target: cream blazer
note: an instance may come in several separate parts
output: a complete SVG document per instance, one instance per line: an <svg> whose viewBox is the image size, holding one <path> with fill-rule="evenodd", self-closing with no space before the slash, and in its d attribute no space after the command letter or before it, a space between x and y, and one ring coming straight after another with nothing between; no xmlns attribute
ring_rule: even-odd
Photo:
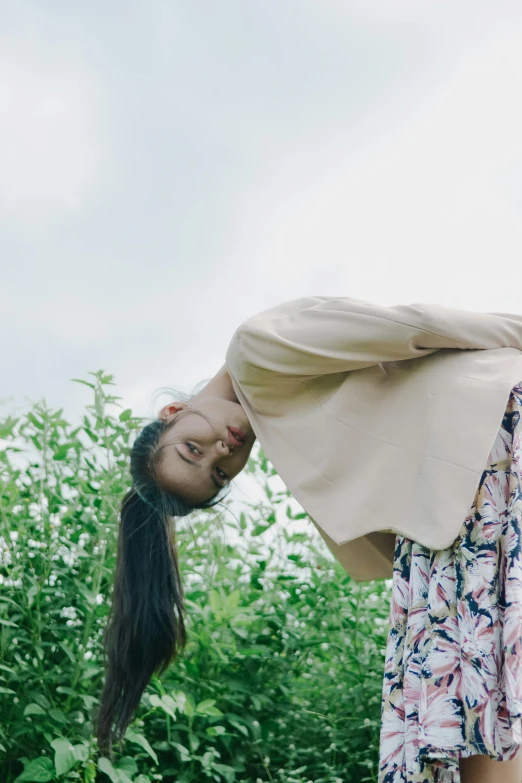
<svg viewBox="0 0 522 783"><path fill-rule="evenodd" d="M286 302L246 319L234 333L225 356L233 387L265 452L288 489L310 517L326 544L356 582L392 576L395 533L402 534L431 549L442 549L451 546L469 512L513 386L522 381L522 315L505 313L481 313L431 304L385 306L358 299L311 296Z"/></svg>

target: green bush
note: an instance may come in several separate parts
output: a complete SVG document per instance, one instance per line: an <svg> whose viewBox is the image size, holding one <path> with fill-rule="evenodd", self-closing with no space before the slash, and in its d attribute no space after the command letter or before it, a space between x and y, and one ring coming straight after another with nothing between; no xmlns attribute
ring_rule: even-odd
<svg viewBox="0 0 522 783"><path fill-rule="evenodd" d="M103 680L102 635L108 613L115 559L119 503L129 484L128 453L137 429L143 425L109 393L113 378L99 371L86 382L95 398L75 427L41 401L18 420L11 416L0 422L1 517L0 542L0 750L0 779L5 783L60 781L139 783L156 780L179 783L197 783L206 780L230 783L359 783L376 780L382 675L390 586L384 582L355 584L332 557L310 521L305 532L297 532L301 515L260 448L255 447L247 468L263 489L263 500L245 505L239 514L228 499L221 510L201 512L177 522L179 558L186 594L188 645L163 676L153 678L113 763L98 755L92 728Z"/></svg>

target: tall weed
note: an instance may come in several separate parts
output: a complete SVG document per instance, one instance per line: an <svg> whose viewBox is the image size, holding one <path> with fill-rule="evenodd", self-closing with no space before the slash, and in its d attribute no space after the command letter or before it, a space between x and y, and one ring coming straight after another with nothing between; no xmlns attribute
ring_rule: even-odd
<svg viewBox="0 0 522 783"><path fill-rule="evenodd" d="M129 484L128 453L141 422L110 393L114 378L100 371L79 382L87 385L94 399L74 426L64 419L62 410L51 410L41 401L19 418L9 417L0 422L0 689L0 779L5 783L64 781L139 783L162 780L168 783L199 783L204 780L232 783L359 783L376 780L383 659L387 628L389 585L383 582L354 584L323 544L311 523L302 531L303 518L260 447L253 451L247 469L263 489L263 498L236 512L227 500L219 513L208 511L177 521L178 548L186 595L188 642L184 652L161 678L155 676L145 692L135 718L113 762L98 755L92 727L103 679L102 636L108 613L115 560L119 503Z"/></svg>

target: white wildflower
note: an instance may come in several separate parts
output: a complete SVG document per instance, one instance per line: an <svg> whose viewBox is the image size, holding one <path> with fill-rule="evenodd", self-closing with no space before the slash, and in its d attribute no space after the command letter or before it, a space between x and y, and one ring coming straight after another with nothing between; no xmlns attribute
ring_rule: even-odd
<svg viewBox="0 0 522 783"><path fill-rule="evenodd" d="M7 542L4 537L0 536L0 565L8 565L12 564L12 560L11 556Z"/></svg>
<svg viewBox="0 0 522 783"><path fill-rule="evenodd" d="M70 551L62 544L58 550L58 556L62 557L65 564L71 566L75 563L76 559L73 553Z"/></svg>

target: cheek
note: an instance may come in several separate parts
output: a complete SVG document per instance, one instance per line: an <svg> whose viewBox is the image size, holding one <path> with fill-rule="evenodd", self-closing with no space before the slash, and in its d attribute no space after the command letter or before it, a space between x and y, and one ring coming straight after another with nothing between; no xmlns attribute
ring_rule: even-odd
<svg viewBox="0 0 522 783"><path fill-rule="evenodd" d="M247 464L250 455L251 449L247 449L245 454L243 454L240 461L238 462L237 467L237 472L239 472L244 469L244 468Z"/></svg>
<svg viewBox="0 0 522 783"><path fill-rule="evenodd" d="M173 436L178 442L182 444L186 441L192 439L205 444L213 439L211 428L207 421L200 416L193 416L191 421L187 420L177 430L173 432Z"/></svg>
<svg viewBox="0 0 522 783"><path fill-rule="evenodd" d="M158 478L161 482L169 483L174 478L179 475L179 465L180 461L178 457L173 454L172 450L166 449L161 458L156 462L156 470ZM179 446L178 447L181 451L183 449Z"/></svg>

